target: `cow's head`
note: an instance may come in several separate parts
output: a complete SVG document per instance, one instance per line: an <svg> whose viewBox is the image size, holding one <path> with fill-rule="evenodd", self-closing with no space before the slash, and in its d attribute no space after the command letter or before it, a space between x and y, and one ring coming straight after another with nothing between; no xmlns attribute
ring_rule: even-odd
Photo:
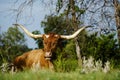
<svg viewBox="0 0 120 80"><path fill-rule="evenodd" d="M51 33L47 35L45 33L43 36L43 43L44 47L45 57L47 60L51 59L52 55L52 53L56 47L57 44L59 39L60 39L60 35L55 34Z"/></svg>
<svg viewBox="0 0 120 80"><path fill-rule="evenodd" d="M33 38L43 38L43 41L44 49L43 49L45 54L45 58L48 60L50 60L52 56L52 53L56 47L57 44L59 39L61 38L66 39L70 39L74 38L84 29L86 28L84 27L81 28L73 34L71 35L60 35L51 33L49 34L41 34L37 35L33 34L30 32L23 26L19 24L15 24L13 25L18 26L22 28L27 35Z"/></svg>

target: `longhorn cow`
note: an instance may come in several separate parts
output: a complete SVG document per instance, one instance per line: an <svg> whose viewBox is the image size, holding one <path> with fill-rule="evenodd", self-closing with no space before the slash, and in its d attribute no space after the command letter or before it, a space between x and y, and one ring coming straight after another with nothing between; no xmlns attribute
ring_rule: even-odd
<svg viewBox="0 0 120 80"><path fill-rule="evenodd" d="M76 37L81 31L85 29L85 27L83 27L76 31L74 34L70 35L65 35L51 34L53 33L49 34L41 34L37 35L33 34L26 29L23 25L18 24L14 24L14 25L19 27L29 36L33 38L43 38L43 43L44 47L43 49L39 49L28 51L30 52L23 53L23 55L16 57L13 63L15 68L19 70L23 70L25 68L31 68L37 65L40 67L38 68L43 68L54 69L54 67L51 61L52 55L55 55L53 54L52 53L56 47L57 44L59 39L71 39Z"/></svg>

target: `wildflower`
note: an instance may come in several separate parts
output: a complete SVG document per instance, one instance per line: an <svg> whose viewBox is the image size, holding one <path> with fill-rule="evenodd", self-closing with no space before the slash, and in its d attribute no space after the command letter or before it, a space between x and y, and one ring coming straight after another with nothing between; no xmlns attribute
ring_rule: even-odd
<svg viewBox="0 0 120 80"><path fill-rule="evenodd" d="M103 72L106 73L110 71L110 62L108 60L105 64L104 69L103 67Z"/></svg>
<svg viewBox="0 0 120 80"><path fill-rule="evenodd" d="M103 69L102 65L102 61L101 60L95 61L93 57L91 55L87 60L84 56L83 58L83 62L82 71L80 72L85 73L89 73L99 71L104 71L102 72L107 73L109 70L110 72L110 62L108 60L105 64Z"/></svg>

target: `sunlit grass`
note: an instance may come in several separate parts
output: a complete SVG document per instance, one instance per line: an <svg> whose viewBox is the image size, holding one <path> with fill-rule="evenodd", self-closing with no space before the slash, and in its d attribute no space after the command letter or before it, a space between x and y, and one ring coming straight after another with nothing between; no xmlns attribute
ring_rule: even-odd
<svg viewBox="0 0 120 80"><path fill-rule="evenodd" d="M29 71L25 71L14 73L0 73L0 80L120 80L120 71L118 70L115 71L115 70L108 73L99 72L95 72L86 74L82 74L82 73L78 71L72 72L67 73L69 72L64 73L56 72L55 72L47 70L34 71L28 70Z"/></svg>
<svg viewBox="0 0 120 80"><path fill-rule="evenodd" d="M0 80L120 80L120 69L116 69L116 70L110 67L110 62L109 65L107 61L105 65L104 63L104 67L102 67L102 63L99 59L99 61L96 61L91 57L87 59L84 58L83 61L83 65L82 69L78 68L73 71L69 70L69 67L68 69L69 71L67 72L66 70L65 73L63 69L63 71L61 70L57 72L48 70L41 70L37 68L31 68L31 70L27 70L16 72L11 72L7 73L6 69L7 70L6 66L8 65L4 66L3 67L2 72L0 72ZM105 70L106 72L103 71Z"/></svg>

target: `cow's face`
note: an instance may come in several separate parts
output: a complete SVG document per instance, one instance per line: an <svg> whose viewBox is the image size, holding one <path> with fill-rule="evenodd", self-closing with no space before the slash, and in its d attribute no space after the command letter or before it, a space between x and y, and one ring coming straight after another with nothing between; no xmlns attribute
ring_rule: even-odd
<svg viewBox="0 0 120 80"><path fill-rule="evenodd" d="M50 60L52 56L52 53L56 47L57 44L60 37L60 35L52 34L48 34L50 35L43 35L43 43L44 47L45 57L47 60Z"/></svg>

